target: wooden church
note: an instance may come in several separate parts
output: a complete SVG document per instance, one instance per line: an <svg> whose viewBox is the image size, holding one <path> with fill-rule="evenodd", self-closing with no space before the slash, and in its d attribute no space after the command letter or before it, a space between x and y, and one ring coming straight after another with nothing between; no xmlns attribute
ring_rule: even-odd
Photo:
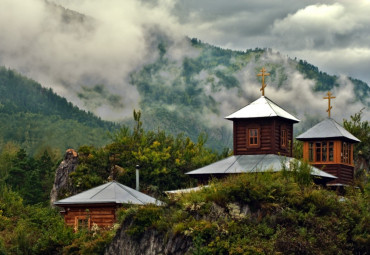
<svg viewBox="0 0 370 255"><path fill-rule="evenodd" d="M346 130L333 119L330 117L332 108L330 100L334 98L329 91L324 99L328 99L328 118L322 121L296 138L298 140L303 141L303 158L312 165L323 170L328 173L339 177L328 184L330 186L340 186L353 184L354 176L354 169L353 150L354 144L361 141Z"/></svg>
<svg viewBox="0 0 370 255"><path fill-rule="evenodd" d="M289 165L292 160L293 148L293 125L300 121L295 117L289 113L265 96L264 90L266 86L264 77L269 75L263 67L261 73L257 75L262 77L262 96L258 99L245 107L226 117L226 119L233 121L233 141L234 155L204 167L185 173L198 179L199 183L206 183L210 178L214 177L219 178L229 174L246 173L269 171L280 171L282 168L282 163ZM311 173L314 177L315 182L324 184L338 178L334 175L323 171L316 167L312 167Z"/></svg>

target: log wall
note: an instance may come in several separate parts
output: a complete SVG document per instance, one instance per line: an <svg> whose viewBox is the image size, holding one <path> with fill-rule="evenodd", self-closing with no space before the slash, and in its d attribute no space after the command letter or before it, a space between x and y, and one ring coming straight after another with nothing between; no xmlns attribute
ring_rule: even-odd
<svg viewBox="0 0 370 255"><path fill-rule="evenodd" d="M95 222L99 227L104 228L112 226L116 222L116 218L115 213L118 205L113 204L111 205L101 205L95 206L97 205L87 206L88 205L76 206L76 205L64 207L65 211L64 216L65 223L69 226L73 227L76 231L78 228L78 219L86 219L88 222L88 228L92 227Z"/></svg>
<svg viewBox="0 0 370 255"><path fill-rule="evenodd" d="M341 164L325 164L327 165L321 164L314 164L312 165L320 169L335 176L339 178L327 183L330 184L342 184L351 185L353 184L354 176L354 167L349 165Z"/></svg>
<svg viewBox="0 0 370 255"><path fill-rule="evenodd" d="M234 145L234 155L245 155L268 154L273 154L285 156L292 156L293 136L293 122L280 118L256 118L252 119L234 120L233 125L234 135L233 139ZM260 133L260 141L258 147L248 147L248 128L258 128ZM287 146L283 148L281 145L281 131L283 128L286 129L287 135Z"/></svg>

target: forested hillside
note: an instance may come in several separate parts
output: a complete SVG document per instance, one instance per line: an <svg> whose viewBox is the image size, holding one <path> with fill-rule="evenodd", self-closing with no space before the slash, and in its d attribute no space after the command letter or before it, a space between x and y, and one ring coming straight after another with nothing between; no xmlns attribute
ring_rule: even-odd
<svg viewBox="0 0 370 255"><path fill-rule="evenodd" d="M131 72L128 79L130 86L137 90L139 97L137 98L147 130L161 129L174 135L183 133L195 141L202 131L208 135L207 146L221 152L225 147L232 148L231 123L223 118L258 98L260 83L256 75L263 66L271 73L267 78L268 86L266 90L267 96L303 121L295 127L295 134L300 133L325 117L325 105L322 98L326 91L332 90L335 96L333 113L338 122L358 112L364 107L363 114L365 119L369 118L370 88L367 84L357 79L334 76L320 71L317 67L302 60L291 59L269 49L251 49L244 51L236 51L219 48L193 39L183 38L187 49L178 49L167 36L158 35L156 41L152 44L154 60ZM63 150L68 147L76 148L83 144L103 145L107 140L104 131L114 129L115 125L100 119L93 114L94 108L89 112L80 111L76 106L55 94L51 89L46 89L37 83L3 67L0 71L0 117L3 127L0 132L0 140L2 144L13 140L28 151L35 151L40 147L49 145ZM88 109L96 104L103 104L104 100L118 107L116 113L123 123L132 125L131 118L121 119L120 111L133 112L123 101L120 94L109 95L109 84L92 84L86 79L86 86L79 91L75 92ZM173 55L174 48L185 51L176 59ZM294 97L300 102L295 103Z"/></svg>
<svg viewBox="0 0 370 255"><path fill-rule="evenodd" d="M298 125L295 130L298 134L327 116L321 99L329 89L337 94L338 101L334 101L334 112L338 121L351 115L370 105L370 87L360 80L335 76L320 71L317 67L302 60L291 59L269 49L251 49L244 51L234 51L213 46L195 39L186 39L190 45L188 51L183 58L174 60L171 56L171 51L174 47L168 38L159 36L157 45L158 59L131 74L130 81L138 90L140 95L140 107L143 113L143 120L150 125L150 129L160 128L174 133L183 132L195 140L200 131L205 131L209 136L208 145L221 150L223 146L231 146L231 123L223 119L227 115L251 102L261 96L259 91L260 83L257 74L263 66L271 74L266 78L268 84L266 95L302 120L302 124ZM344 98L340 91L347 91L348 98ZM369 116L369 111L365 108L364 115Z"/></svg>
<svg viewBox="0 0 370 255"><path fill-rule="evenodd" d="M33 154L48 147L57 148L62 152L69 147L76 148L84 144L99 145L103 145L108 141L107 132L113 130L118 127L114 123L103 121L90 112L82 111L63 98L54 93L51 89L45 89L38 83L23 76L12 70L1 67L0 70L0 147L2 147L8 142L13 142Z"/></svg>

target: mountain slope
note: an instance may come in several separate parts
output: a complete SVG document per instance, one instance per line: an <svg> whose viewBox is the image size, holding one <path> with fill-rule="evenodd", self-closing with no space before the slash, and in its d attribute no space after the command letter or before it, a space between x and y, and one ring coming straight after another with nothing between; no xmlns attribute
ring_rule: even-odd
<svg viewBox="0 0 370 255"><path fill-rule="evenodd" d="M49 146L57 148L61 150L71 147L75 148L83 144L102 145L108 141L107 132L117 127L114 123L103 121L89 112L82 111L63 98L57 95L50 89L42 88L40 84L32 80L28 79L12 70L0 66L0 121L1 125L0 134L1 144L8 142L14 142L18 144L29 151L34 152L38 149Z"/></svg>
<svg viewBox="0 0 370 255"><path fill-rule="evenodd" d="M209 135L209 146L219 149L223 146L231 146L231 123L222 118L260 97L260 80L257 76L262 67L266 68L271 75L266 78L268 86L266 90L267 96L301 119L303 123L295 127L297 133L326 117L326 103L322 98L329 89L336 94L337 99L334 103L334 114L338 121L351 115L370 105L370 87L365 83L356 79L330 75L321 71L316 67L304 61L291 59L269 49L256 49L243 52L223 49L201 42L196 39L189 39L190 47L184 57L176 60L172 58L170 52L174 50L170 40L165 37L158 37L158 59L131 74L130 83L136 87L141 97L140 106L143 111L144 123L150 123L150 128L159 128L175 132L184 132L194 140L201 130ZM368 110L365 115L370 116Z"/></svg>

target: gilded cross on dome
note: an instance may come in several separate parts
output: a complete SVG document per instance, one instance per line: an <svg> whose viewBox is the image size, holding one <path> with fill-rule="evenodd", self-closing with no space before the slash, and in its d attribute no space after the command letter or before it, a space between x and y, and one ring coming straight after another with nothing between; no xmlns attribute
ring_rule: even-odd
<svg viewBox="0 0 370 255"><path fill-rule="evenodd" d="M328 99L328 108L327 113L328 111L328 117L330 118L332 106L331 105L331 99L337 98L333 96L332 95L330 91L326 94L329 96L325 97L324 98L324 99Z"/></svg>
<svg viewBox="0 0 370 255"><path fill-rule="evenodd" d="M264 96L264 90L267 85L268 84L265 84L264 80L265 76L269 76L270 74L271 73L266 73L266 69L263 67L260 72L262 72L256 75L258 76L262 76L262 88L259 90L262 91L262 96Z"/></svg>

